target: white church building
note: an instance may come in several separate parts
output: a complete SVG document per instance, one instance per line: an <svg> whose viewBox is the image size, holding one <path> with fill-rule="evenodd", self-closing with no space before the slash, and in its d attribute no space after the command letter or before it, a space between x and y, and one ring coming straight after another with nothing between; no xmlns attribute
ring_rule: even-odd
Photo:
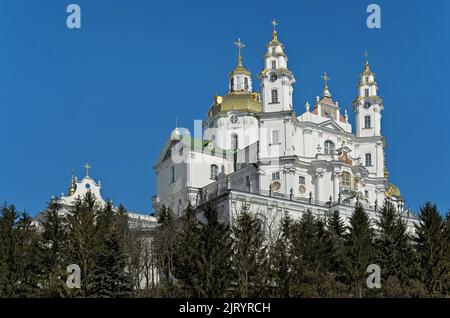
<svg viewBox="0 0 450 318"><path fill-rule="evenodd" d="M153 199L153 208L157 210L164 205L180 215L189 202L196 207L212 200L231 219L244 205L265 219L270 215L280 216L287 212L296 219L309 210L319 217L338 210L345 221L353 213L356 202L360 202L373 220L377 218L377 213L386 198L392 201L403 214L409 230L413 230L416 217L404 208L404 201L398 188L390 182L385 160L386 139L381 133L383 101L378 94L378 86L373 72L366 57L362 72L359 77L357 93L352 105L356 123L354 129L348 119L347 110L342 110L338 102L334 100L328 86L329 75L323 74L324 86L321 96L317 96L313 105L306 103L304 112L299 115L294 111L293 102L294 75L288 66L288 60L283 43L279 41L274 21L274 29L271 40L266 46L262 70L258 75L261 92L254 92L252 86L252 74L244 67L241 50L244 46L240 40L235 43L238 48L237 67L228 74L228 92L223 96L215 96L206 118L202 122L202 138L197 138L186 128L176 127L171 134L155 166L157 181L157 192Z"/></svg>

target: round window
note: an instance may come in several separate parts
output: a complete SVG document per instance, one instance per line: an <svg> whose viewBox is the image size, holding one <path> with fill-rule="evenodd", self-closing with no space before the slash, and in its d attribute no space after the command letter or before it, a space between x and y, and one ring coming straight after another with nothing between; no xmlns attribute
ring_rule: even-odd
<svg viewBox="0 0 450 318"><path fill-rule="evenodd" d="M300 195L301 194L305 194L306 193L306 189L304 185L300 185L299 188Z"/></svg>
<svg viewBox="0 0 450 318"><path fill-rule="evenodd" d="M279 191L281 187L281 183L277 181L276 181L272 183L272 190L275 191Z"/></svg>
<svg viewBox="0 0 450 318"><path fill-rule="evenodd" d="M86 184L85 187L86 189L90 189L91 187L91 185L90 184Z"/></svg>
<svg viewBox="0 0 450 318"><path fill-rule="evenodd" d="M234 114L230 116L230 121L232 124L236 124L238 121L238 119L237 115Z"/></svg>
<svg viewBox="0 0 450 318"><path fill-rule="evenodd" d="M275 82L277 79L277 75L275 74L271 74L270 76L270 80L271 82Z"/></svg>

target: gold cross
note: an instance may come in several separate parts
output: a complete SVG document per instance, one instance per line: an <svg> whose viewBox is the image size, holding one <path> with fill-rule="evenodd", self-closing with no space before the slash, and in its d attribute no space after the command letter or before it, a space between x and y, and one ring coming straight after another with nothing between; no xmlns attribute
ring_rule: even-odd
<svg viewBox="0 0 450 318"><path fill-rule="evenodd" d="M271 23L273 26L273 31L276 32L276 26L279 24L274 18L271 22Z"/></svg>
<svg viewBox="0 0 450 318"><path fill-rule="evenodd" d="M364 53L366 62L368 62L369 53L366 51Z"/></svg>
<svg viewBox="0 0 450 318"><path fill-rule="evenodd" d="M238 55L241 56L241 49L245 47L244 43L241 42L240 38L238 38L238 40L234 43L238 48Z"/></svg>
<svg viewBox="0 0 450 318"><path fill-rule="evenodd" d="M330 78L325 71L324 74L320 77L324 80L325 86L326 87L327 87L327 83L330 79Z"/></svg>
<svg viewBox="0 0 450 318"><path fill-rule="evenodd" d="M92 167L88 164L90 163L86 163L84 166L85 169L86 167L86 176L89 177L89 169Z"/></svg>

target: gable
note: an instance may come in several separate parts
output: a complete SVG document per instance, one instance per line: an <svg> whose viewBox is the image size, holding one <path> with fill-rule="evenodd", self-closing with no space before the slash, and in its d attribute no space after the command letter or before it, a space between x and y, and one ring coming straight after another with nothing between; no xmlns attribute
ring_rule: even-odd
<svg viewBox="0 0 450 318"><path fill-rule="evenodd" d="M327 128L330 129L341 132L345 131L336 123L336 122L330 119L330 120L324 122L318 125L321 127Z"/></svg>

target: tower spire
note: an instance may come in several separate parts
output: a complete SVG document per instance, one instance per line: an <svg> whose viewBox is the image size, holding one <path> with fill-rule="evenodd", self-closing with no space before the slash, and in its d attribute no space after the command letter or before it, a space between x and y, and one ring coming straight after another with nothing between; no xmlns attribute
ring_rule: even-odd
<svg viewBox="0 0 450 318"><path fill-rule="evenodd" d="M235 44L238 49L238 67L243 67L242 61L241 50L241 49L245 47L244 43L241 42L240 38L238 38L238 39L235 43Z"/></svg>
<svg viewBox="0 0 450 318"><path fill-rule="evenodd" d="M328 88L328 82L331 78L329 76L325 71L324 73L321 77L324 81L324 85L323 94L322 92L323 97L330 97L331 99L331 94Z"/></svg>
<svg viewBox="0 0 450 318"><path fill-rule="evenodd" d="M366 51L364 52L365 58L364 70L363 74L365 75L372 74L371 70L370 69L369 60L368 62L369 53Z"/></svg>
<svg viewBox="0 0 450 318"><path fill-rule="evenodd" d="M276 42L278 41L277 36L276 26L279 24L277 20L276 22L276 19L273 19L271 22L272 26L273 24L272 42Z"/></svg>
<svg viewBox="0 0 450 318"><path fill-rule="evenodd" d="M75 179L73 169L71 172L71 178L69 190L68 192L69 196L73 195L75 192Z"/></svg>

